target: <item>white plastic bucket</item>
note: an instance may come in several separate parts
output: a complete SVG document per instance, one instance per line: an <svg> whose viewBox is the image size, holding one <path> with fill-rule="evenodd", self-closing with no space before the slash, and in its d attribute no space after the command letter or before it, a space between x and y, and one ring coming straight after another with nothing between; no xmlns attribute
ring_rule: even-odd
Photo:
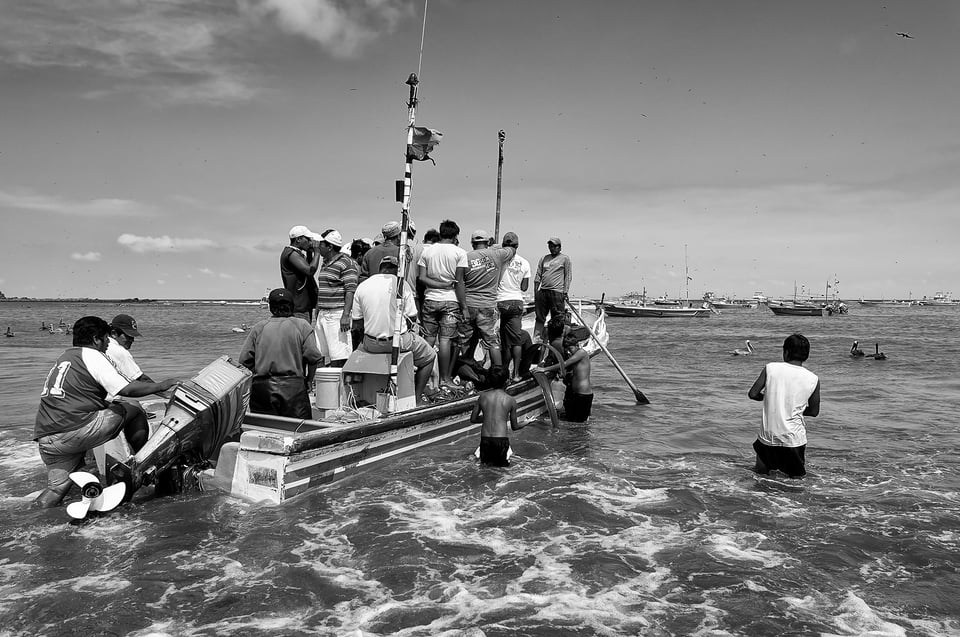
<svg viewBox="0 0 960 637"><path fill-rule="evenodd" d="M315 377L316 397L315 405L317 409L336 409L340 407L340 401L342 382L342 370L338 368L323 367L317 369Z"/></svg>

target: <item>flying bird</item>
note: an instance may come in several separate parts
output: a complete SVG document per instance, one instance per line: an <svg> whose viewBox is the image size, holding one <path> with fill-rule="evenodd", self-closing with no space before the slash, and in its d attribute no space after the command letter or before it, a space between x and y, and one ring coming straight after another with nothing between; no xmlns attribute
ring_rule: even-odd
<svg viewBox="0 0 960 637"><path fill-rule="evenodd" d="M913 36L912 36L907 33L901 32L896 33L896 35L897 35L904 38L913 39Z"/></svg>

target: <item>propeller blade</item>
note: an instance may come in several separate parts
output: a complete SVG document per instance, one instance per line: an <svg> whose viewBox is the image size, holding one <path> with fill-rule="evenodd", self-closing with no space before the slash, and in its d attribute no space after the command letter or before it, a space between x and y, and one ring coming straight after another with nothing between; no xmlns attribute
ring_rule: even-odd
<svg viewBox="0 0 960 637"><path fill-rule="evenodd" d="M81 519L85 518L91 505L91 500L87 499L83 499L83 500L69 504L66 509L69 516L75 519Z"/></svg>
<svg viewBox="0 0 960 637"><path fill-rule="evenodd" d="M120 482L103 489L102 493L90 503L89 509L92 511L109 511L117 507L123 500L126 490L126 483Z"/></svg>
<svg viewBox="0 0 960 637"><path fill-rule="evenodd" d="M91 473L82 471L77 471L69 474L69 478L81 489L88 484L95 483L99 483L99 480L97 476Z"/></svg>

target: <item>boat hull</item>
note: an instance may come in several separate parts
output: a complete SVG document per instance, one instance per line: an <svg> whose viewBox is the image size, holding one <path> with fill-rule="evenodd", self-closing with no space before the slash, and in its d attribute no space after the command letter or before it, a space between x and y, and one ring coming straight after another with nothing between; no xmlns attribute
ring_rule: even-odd
<svg viewBox="0 0 960 637"><path fill-rule="evenodd" d="M673 318L704 318L709 317L712 313L710 309L698 308L679 308L663 306L638 306L613 304L614 305L604 305L604 309L608 316L615 317Z"/></svg>

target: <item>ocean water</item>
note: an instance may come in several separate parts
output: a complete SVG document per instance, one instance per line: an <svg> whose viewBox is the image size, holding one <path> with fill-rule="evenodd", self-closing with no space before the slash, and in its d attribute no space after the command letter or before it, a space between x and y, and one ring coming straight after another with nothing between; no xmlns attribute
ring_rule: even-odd
<svg viewBox="0 0 960 637"><path fill-rule="evenodd" d="M764 308L689 320L610 318L611 351L652 403L639 407L611 363L594 359L595 403L591 422L552 429L538 422L513 435L514 463L507 469L481 468L470 459L473 439L434 446L276 507L252 505L209 492L134 502L86 525L71 525L63 509L31 510L27 494L42 487L44 474L31 434L39 391L47 370L71 337L38 331L39 323L129 312L137 318L144 336L133 345L139 363L153 378L189 377L220 354L237 355L243 337L229 328L261 319L264 310L252 306L0 303L0 331L10 325L18 335L0 344L0 635L543 635L960 635L960 393L960 308L857 306L841 317L776 317ZM783 338L795 330L809 336L813 347L808 366L822 378L822 415L808 420L808 477L801 481L759 480L750 470L760 406L745 395L766 361L779 360ZM855 338L868 353L877 341L889 360L851 360L847 351ZM747 338L757 348L753 357L730 356Z"/></svg>

